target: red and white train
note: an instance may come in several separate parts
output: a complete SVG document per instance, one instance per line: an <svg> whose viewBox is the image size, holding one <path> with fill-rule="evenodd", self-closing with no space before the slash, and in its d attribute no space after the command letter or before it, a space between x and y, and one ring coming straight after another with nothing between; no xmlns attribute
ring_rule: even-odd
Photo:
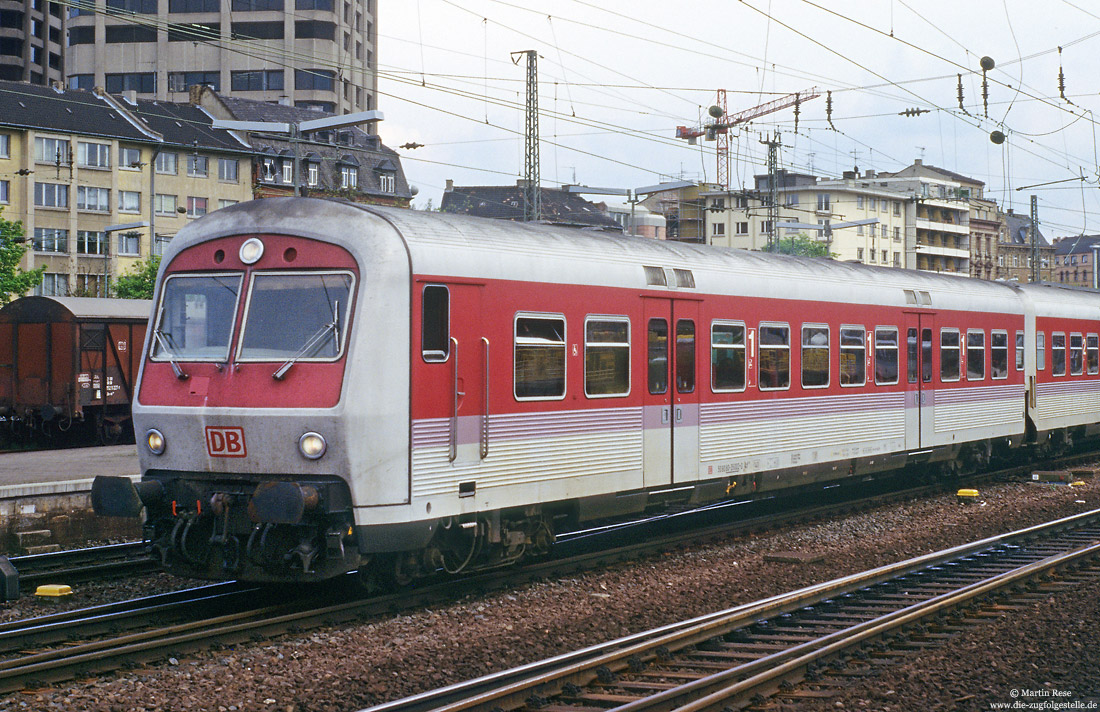
<svg viewBox="0 0 1100 712"><path fill-rule="evenodd" d="M632 238L598 231L516 223L309 199L265 199L218 210L181 231L164 257L133 407L143 478L135 487L128 479L97 478L93 499L101 514L145 516L147 530L169 569L189 576L267 581L316 581L377 564L400 579L504 564L547 549L562 528L672 504L697 503L872 475L918 463L945 469L978 464L1025 444L1063 446L1094 432L1100 420L1100 295L1046 286L1018 286L925 273Z"/></svg>

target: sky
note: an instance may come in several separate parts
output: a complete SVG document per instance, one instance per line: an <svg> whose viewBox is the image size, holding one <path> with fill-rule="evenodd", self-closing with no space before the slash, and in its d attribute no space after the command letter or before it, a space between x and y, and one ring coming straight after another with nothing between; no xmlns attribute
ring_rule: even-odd
<svg viewBox="0 0 1100 712"><path fill-rule="evenodd" d="M526 57L512 52L537 51L541 183L548 188L566 184L633 189L668 180L717 181L716 142L700 139L694 147L676 137L676 126L699 127L723 89L729 115L816 87L821 97L800 103L798 121L789 107L732 128L729 140L730 183L734 189L753 186L753 175L767 172L764 138L780 134L780 168L834 178L849 170L896 171L918 160L983 181L987 197L1025 214L1036 195L1041 230L1048 237L1100 233L1100 170L1096 140L1100 92L1100 6L1090 0L698 0L694 2L591 0L379 0L378 5L379 131L385 144L401 153L407 179L419 189L416 207L438 206L448 178L458 185L513 185L524 173L524 122ZM1007 137L999 146L989 139L995 130ZM983 74L981 58L990 57L993 67Z"/></svg>

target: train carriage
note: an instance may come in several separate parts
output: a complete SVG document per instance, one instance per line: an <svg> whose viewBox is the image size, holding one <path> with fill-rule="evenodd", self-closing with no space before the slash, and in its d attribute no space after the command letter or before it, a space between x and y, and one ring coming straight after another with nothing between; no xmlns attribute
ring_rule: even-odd
<svg viewBox="0 0 1100 712"><path fill-rule="evenodd" d="M625 237L619 234L301 199L267 199L219 210L181 231L164 257L134 411L144 480L136 490L125 480L98 479L93 495L98 512L134 516L144 505L151 536L169 568L191 576L264 580L319 580L377 562L398 579L507 563L545 548L562 528L668 505L741 497L929 463L934 467L975 466L1025 440L1026 363L1034 358L1027 303L1012 286L923 273Z"/></svg>
<svg viewBox="0 0 1100 712"><path fill-rule="evenodd" d="M102 443L118 442L130 429L130 405L151 305L151 301L65 297L29 296L17 299L0 309L0 416L5 420L0 439L22 440L42 436L65 437L91 426Z"/></svg>

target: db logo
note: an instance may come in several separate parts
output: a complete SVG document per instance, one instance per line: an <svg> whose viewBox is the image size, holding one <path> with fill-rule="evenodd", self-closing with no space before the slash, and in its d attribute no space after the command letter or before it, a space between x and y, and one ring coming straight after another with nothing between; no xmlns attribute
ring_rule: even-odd
<svg viewBox="0 0 1100 712"><path fill-rule="evenodd" d="M211 457L246 457L246 449L243 428L239 427L215 426L206 426L205 431L205 436L208 453Z"/></svg>

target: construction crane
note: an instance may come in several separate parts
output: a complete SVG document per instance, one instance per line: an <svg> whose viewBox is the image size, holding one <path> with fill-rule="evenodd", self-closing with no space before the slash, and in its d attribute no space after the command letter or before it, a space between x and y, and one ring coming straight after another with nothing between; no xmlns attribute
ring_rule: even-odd
<svg viewBox="0 0 1100 712"><path fill-rule="evenodd" d="M728 133L730 128L762 116L767 115L791 106L796 106L796 123L798 108L802 102L811 100L821 95L816 86L809 90L793 93L730 115L726 109L726 90L718 88L716 103L707 110L712 120L697 127L677 126L675 137L688 140L693 146L700 135L707 140L717 140L717 181L725 190L730 184Z"/></svg>

